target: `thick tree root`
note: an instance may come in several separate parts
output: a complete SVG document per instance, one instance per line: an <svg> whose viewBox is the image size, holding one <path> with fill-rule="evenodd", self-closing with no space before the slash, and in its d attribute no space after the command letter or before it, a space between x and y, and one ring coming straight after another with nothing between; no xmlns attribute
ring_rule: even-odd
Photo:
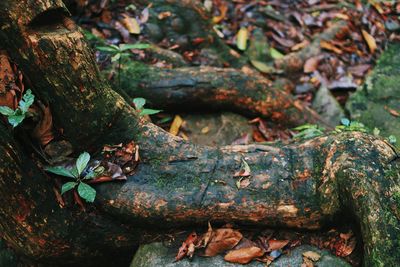
<svg viewBox="0 0 400 267"><path fill-rule="evenodd" d="M4 22L0 34L9 53L35 85L34 92L39 98L49 100L55 120L78 152L88 148L99 149L105 143L117 143L133 140L140 145L141 161L135 175L129 177L127 182L96 186L98 196L89 213L80 213L57 207L51 183L23 154L3 127L0 128L0 188L2 203L0 210L0 233L21 253L55 264L78 261L84 257L94 263L101 260L113 251L135 245L141 228L146 229L155 225L168 227L193 223L205 223L209 220L218 221L234 221L253 224L314 229L334 220L340 211L354 217L360 226L364 247L364 266L395 266L400 260L400 218L399 207L400 197L399 176L400 164L397 154L385 141L360 133L349 133L321 137L295 144L271 146L258 145L215 148L196 146L171 135L149 123L142 122L133 109L102 80L87 45L78 29L66 30L49 29L46 24L40 31L35 27L27 27L33 19L48 14L48 8L59 8L55 15L65 15L62 3L58 1L10 1L0 1L0 20ZM235 177L236 173L244 168L245 162L249 165L251 176ZM249 179L249 186L237 186L237 179Z"/></svg>
<svg viewBox="0 0 400 267"><path fill-rule="evenodd" d="M226 69L211 67L193 67L170 69L161 69L149 67L139 63L129 62L121 69L121 87L130 97L144 97L155 107L166 110L177 109L189 111L200 110L206 111L217 110L229 110L252 116L261 116L289 126L312 123L328 125L317 113L305 106L298 100L294 100L290 93L292 86L289 81L282 79L273 82L254 72L247 73L234 69Z"/></svg>

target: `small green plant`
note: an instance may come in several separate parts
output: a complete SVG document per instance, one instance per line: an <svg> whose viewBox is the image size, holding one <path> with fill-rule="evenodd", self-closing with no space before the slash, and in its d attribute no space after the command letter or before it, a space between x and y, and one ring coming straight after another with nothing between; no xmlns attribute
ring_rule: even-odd
<svg viewBox="0 0 400 267"><path fill-rule="evenodd" d="M320 136L324 134L324 128L314 124L305 124L292 129L300 132L296 134L293 137L293 138L298 139L309 139L315 137Z"/></svg>
<svg viewBox="0 0 400 267"><path fill-rule="evenodd" d="M107 53L111 55L111 62L118 62L117 73L118 71L118 86L120 89L121 85L120 77L122 58L129 56L130 54L128 51L131 49L146 49L150 47L150 45L148 44L136 43L138 44L120 44L119 46L111 44L109 45L101 46L97 46L96 49L102 52Z"/></svg>
<svg viewBox="0 0 400 267"><path fill-rule="evenodd" d="M19 103L18 107L14 110L6 106L0 106L0 113L8 117L8 122L14 127L18 126L25 118L28 114L28 110L31 105L33 104L34 100L34 96L31 91L32 90L28 89L19 102Z"/></svg>
<svg viewBox="0 0 400 267"><path fill-rule="evenodd" d="M161 112L161 110L157 110L144 108L145 103L146 105L146 100L143 98L136 98L132 100L135 106L135 110L139 113L139 116L152 115L156 114L160 112Z"/></svg>
<svg viewBox="0 0 400 267"><path fill-rule="evenodd" d="M45 170L52 173L62 176L74 179L75 181L68 182L62 185L61 194L62 194L77 187L77 191L80 197L84 199L88 202L93 202L96 196L96 192L94 188L93 188L85 182L98 176L104 171L103 167L94 168L86 171L90 158L90 154L86 152L82 152L76 161L75 165L71 170L63 166L46 167Z"/></svg>
<svg viewBox="0 0 400 267"><path fill-rule="evenodd" d="M366 133L370 131L365 127L365 125L364 124L356 121L350 121L350 120L346 118L342 118L341 121L341 125L336 126L335 128L335 132L337 133L345 131L357 131Z"/></svg>

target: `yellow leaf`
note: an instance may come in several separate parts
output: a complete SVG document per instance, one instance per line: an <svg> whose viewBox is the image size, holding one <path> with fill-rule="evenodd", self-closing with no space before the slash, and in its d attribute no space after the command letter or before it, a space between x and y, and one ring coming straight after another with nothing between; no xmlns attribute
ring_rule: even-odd
<svg viewBox="0 0 400 267"><path fill-rule="evenodd" d="M128 31L129 33L134 34L140 34L140 26L136 19L134 18L132 18L125 14L122 14L122 19L120 20L121 22Z"/></svg>
<svg viewBox="0 0 400 267"><path fill-rule="evenodd" d="M366 31L362 29L362 34L364 38L364 39L367 43L368 46L371 53L374 53L377 47L376 42L373 36L371 35Z"/></svg>
<svg viewBox="0 0 400 267"><path fill-rule="evenodd" d="M169 132L173 135L178 135L179 131L180 128L183 122L183 119L178 115L177 114L174 118L174 119L170 127L170 128Z"/></svg>
<svg viewBox="0 0 400 267"><path fill-rule="evenodd" d="M243 27L238 31L237 36L237 45L238 49L242 50L242 51L246 50L247 46L248 36L248 32L247 28Z"/></svg>
<svg viewBox="0 0 400 267"><path fill-rule="evenodd" d="M255 60L250 60L251 64L259 71L263 73L273 73L275 71L274 67L270 66L267 64L263 62Z"/></svg>

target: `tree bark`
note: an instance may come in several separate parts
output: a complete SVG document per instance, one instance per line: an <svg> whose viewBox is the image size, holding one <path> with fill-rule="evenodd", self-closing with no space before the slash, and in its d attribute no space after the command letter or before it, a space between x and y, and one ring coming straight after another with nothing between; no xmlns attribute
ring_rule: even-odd
<svg viewBox="0 0 400 267"><path fill-rule="evenodd" d="M64 129L64 135L73 145L77 153L87 149L97 152L105 144L115 144L133 140L140 146L141 160L136 173L124 183L111 183L96 186L98 197L87 213L59 207L54 197L52 181L25 156L26 151L21 151L9 133L1 125L0 160L0 194L4 204L0 206L1 234L14 248L30 257L53 264L71 264L84 259L93 264L103 260L112 252L129 248L138 242L139 234L155 225L169 227L192 224L203 224L209 221L234 221L247 224L315 229L335 220L340 212L353 216L359 224L364 244L364 266L395 266L400 260L399 204L400 200L399 173L400 168L399 157L390 145L383 140L357 132L319 137L312 140L286 145L267 146L257 145L215 148L197 146L170 135L152 124L144 122L128 104L103 81L81 32L77 27L64 27L62 21L69 15L59 0L19 1L0 1L0 35L9 53L32 82L35 95L49 103L57 126ZM251 169L250 186L237 189L235 175L244 160ZM49 13L57 20L51 25L40 23Z"/></svg>

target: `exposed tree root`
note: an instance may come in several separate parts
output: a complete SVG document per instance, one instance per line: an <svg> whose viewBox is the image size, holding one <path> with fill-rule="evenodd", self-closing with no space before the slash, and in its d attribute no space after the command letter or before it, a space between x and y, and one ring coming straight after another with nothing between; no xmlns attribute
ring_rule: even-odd
<svg viewBox="0 0 400 267"><path fill-rule="evenodd" d="M354 217L360 226L364 245L364 266L394 266L400 261L399 194L399 159L392 147L382 140L360 133L350 133L321 137L309 141L283 146L247 146L215 148L197 146L170 135L152 124L142 122L133 109L102 80L91 53L77 28L72 30L44 27L39 29L26 26L36 17L45 15L49 8L58 8L60 17L66 14L60 1L7 1L0 2L0 20L4 22L0 35L9 53L35 85L34 91L39 99L48 100L58 126L64 129L64 136L72 142L77 152L90 148L97 151L105 143L119 143L134 139L140 146L142 159L136 173L125 182L96 186L98 198L87 213L81 213L57 206L51 181L27 158L4 127L0 127L0 195L3 203L0 207L0 233L12 246L25 255L55 264L70 263L84 258L94 263L102 260L112 252L135 244L142 229L157 225L166 227L194 223L204 223L209 220L314 229L335 218L336 214L343 211ZM235 175L245 160L251 173L249 186L237 189Z"/></svg>

